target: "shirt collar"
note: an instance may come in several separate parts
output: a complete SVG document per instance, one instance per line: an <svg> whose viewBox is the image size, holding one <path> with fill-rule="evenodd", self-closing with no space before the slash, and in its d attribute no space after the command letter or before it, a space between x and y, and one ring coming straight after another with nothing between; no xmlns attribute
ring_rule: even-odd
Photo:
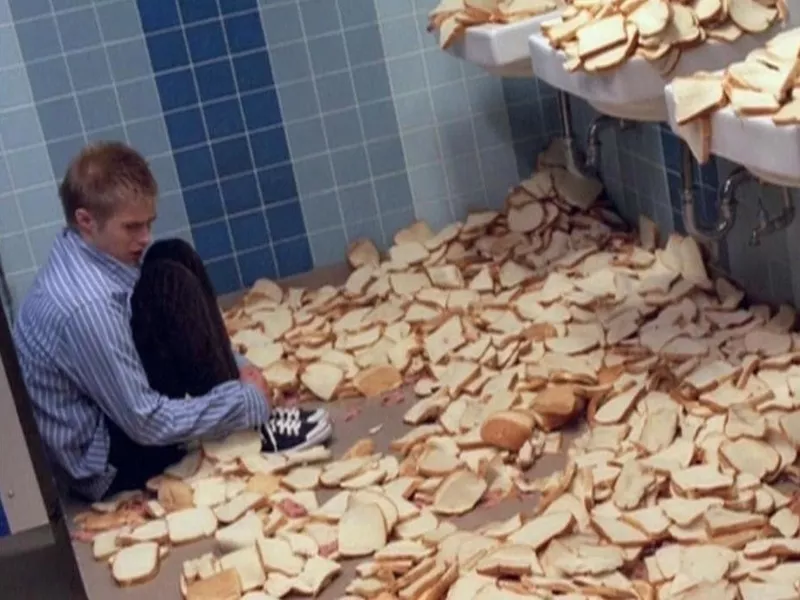
<svg viewBox="0 0 800 600"><path fill-rule="evenodd" d="M126 289L132 289L139 275L139 268L127 265L87 243L79 234L69 227L65 227L63 234L67 243L73 244L91 261L98 266L115 281Z"/></svg>

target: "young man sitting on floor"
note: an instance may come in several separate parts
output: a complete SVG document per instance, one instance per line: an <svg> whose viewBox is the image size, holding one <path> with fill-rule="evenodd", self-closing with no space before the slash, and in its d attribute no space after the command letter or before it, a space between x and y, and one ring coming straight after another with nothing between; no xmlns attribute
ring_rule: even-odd
<svg viewBox="0 0 800 600"><path fill-rule="evenodd" d="M123 144L102 142L85 148L69 167L59 190L67 226L57 237L46 263L38 274L21 307L13 331L22 372L47 453L73 493L95 500L123 490L142 488L147 480L184 456L186 442L200 438L218 437L249 428L260 428L265 453L319 444L332 435L328 413L269 406L267 387L259 371L251 366L238 367L216 300L214 289L198 255L188 243L175 238L151 243L151 229L156 216L157 184L144 158Z"/></svg>

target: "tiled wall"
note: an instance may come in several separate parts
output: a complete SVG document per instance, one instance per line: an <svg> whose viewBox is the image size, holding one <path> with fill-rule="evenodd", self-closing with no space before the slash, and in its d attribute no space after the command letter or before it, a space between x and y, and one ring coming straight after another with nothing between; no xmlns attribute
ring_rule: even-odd
<svg viewBox="0 0 800 600"><path fill-rule="evenodd" d="M547 116L555 102L554 94L531 95L440 52L425 27L432 0L0 0L0 255L16 303L28 287L63 222L55 189L70 157L89 140L118 139L131 143L149 158L162 189L157 233L191 239L205 261L220 293L237 289L261 276L281 277L342 260L347 243L366 235L385 248L397 229L421 217L438 227L463 215L468 208L496 205L518 177L514 148L528 161L558 124Z"/></svg>
<svg viewBox="0 0 800 600"><path fill-rule="evenodd" d="M627 131L607 131L602 138L604 143L602 176L610 195L622 213L632 224L640 214L648 215L656 221L664 238L673 231L684 233L679 192L681 186L680 163L680 141L665 125L640 124ZM777 215L782 207L782 191L775 187L748 183L739 188L737 218L734 228L717 247L718 260L717 267L742 286L756 300L800 305L800 262L791 259L800 252L800 217L787 229L762 238L759 246L750 245L751 232L757 223L759 200L771 216ZM712 222L715 217L713 213L718 192L735 166L727 161L715 158L701 168L695 167L694 179L698 219L701 225ZM582 140L591 121L597 114L590 106L580 101L574 101L574 124ZM798 190L792 190L792 197L797 201L800 197Z"/></svg>

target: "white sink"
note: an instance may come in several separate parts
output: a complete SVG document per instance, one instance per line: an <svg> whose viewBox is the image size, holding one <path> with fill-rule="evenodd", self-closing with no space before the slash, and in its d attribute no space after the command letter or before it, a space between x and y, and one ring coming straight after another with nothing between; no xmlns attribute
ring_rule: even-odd
<svg viewBox="0 0 800 600"><path fill-rule="evenodd" d="M557 17L561 11L553 11L535 17L504 25L484 25L467 28L464 36L449 47L448 52L457 57L479 66L493 74L504 77L512 77L529 78L533 76L528 46L528 37L540 31L541 23Z"/></svg>
<svg viewBox="0 0 800 600"><path fill-rule="evenodd" d="M711 118L711 130L710 153L725 158L744 167L762 180L779 186L800 187L800 127L788 125L776 126L769 117L758 117L742 118L736 115L732 108L728 107L713 114ZM670 127L678 134L678 127L674 119L675 111L674 96L671 85L666 88L665 96Z"/></svg>
<svg viewBox="0 0 800 600"><path fill-rule="evenodd" d="M664 97L664 87L673 77L691 74L701 70L714 71L741 60L752 50L761 46L782 29L775 27L768 33L756 36L743 36L735 43L721 43L712 40L683 54L676 67L666 78L662 76L657 67L641 57L633 58L606 74L593 74L580 71L569 73L563 68L564 54L552 48L547 39L538 33L529 37L529 47L532 63L535 67L536 76L559 90L581 97L600 112L613 117L641 121L666 121L667 109ZM800 21L800 11L795 11L795 20Z"/></svg>

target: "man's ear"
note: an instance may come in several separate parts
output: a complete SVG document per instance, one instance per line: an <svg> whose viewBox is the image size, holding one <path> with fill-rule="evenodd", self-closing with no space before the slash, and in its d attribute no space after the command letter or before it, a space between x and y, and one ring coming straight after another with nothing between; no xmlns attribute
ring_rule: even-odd
<svg viewBox="0 0 800 600"><path fill-rule="evenodd" d="M95 228L95 220L89 211L84 208L78 208L75 212L75 220L78 231L84 234L91 234Z"/></svg>

